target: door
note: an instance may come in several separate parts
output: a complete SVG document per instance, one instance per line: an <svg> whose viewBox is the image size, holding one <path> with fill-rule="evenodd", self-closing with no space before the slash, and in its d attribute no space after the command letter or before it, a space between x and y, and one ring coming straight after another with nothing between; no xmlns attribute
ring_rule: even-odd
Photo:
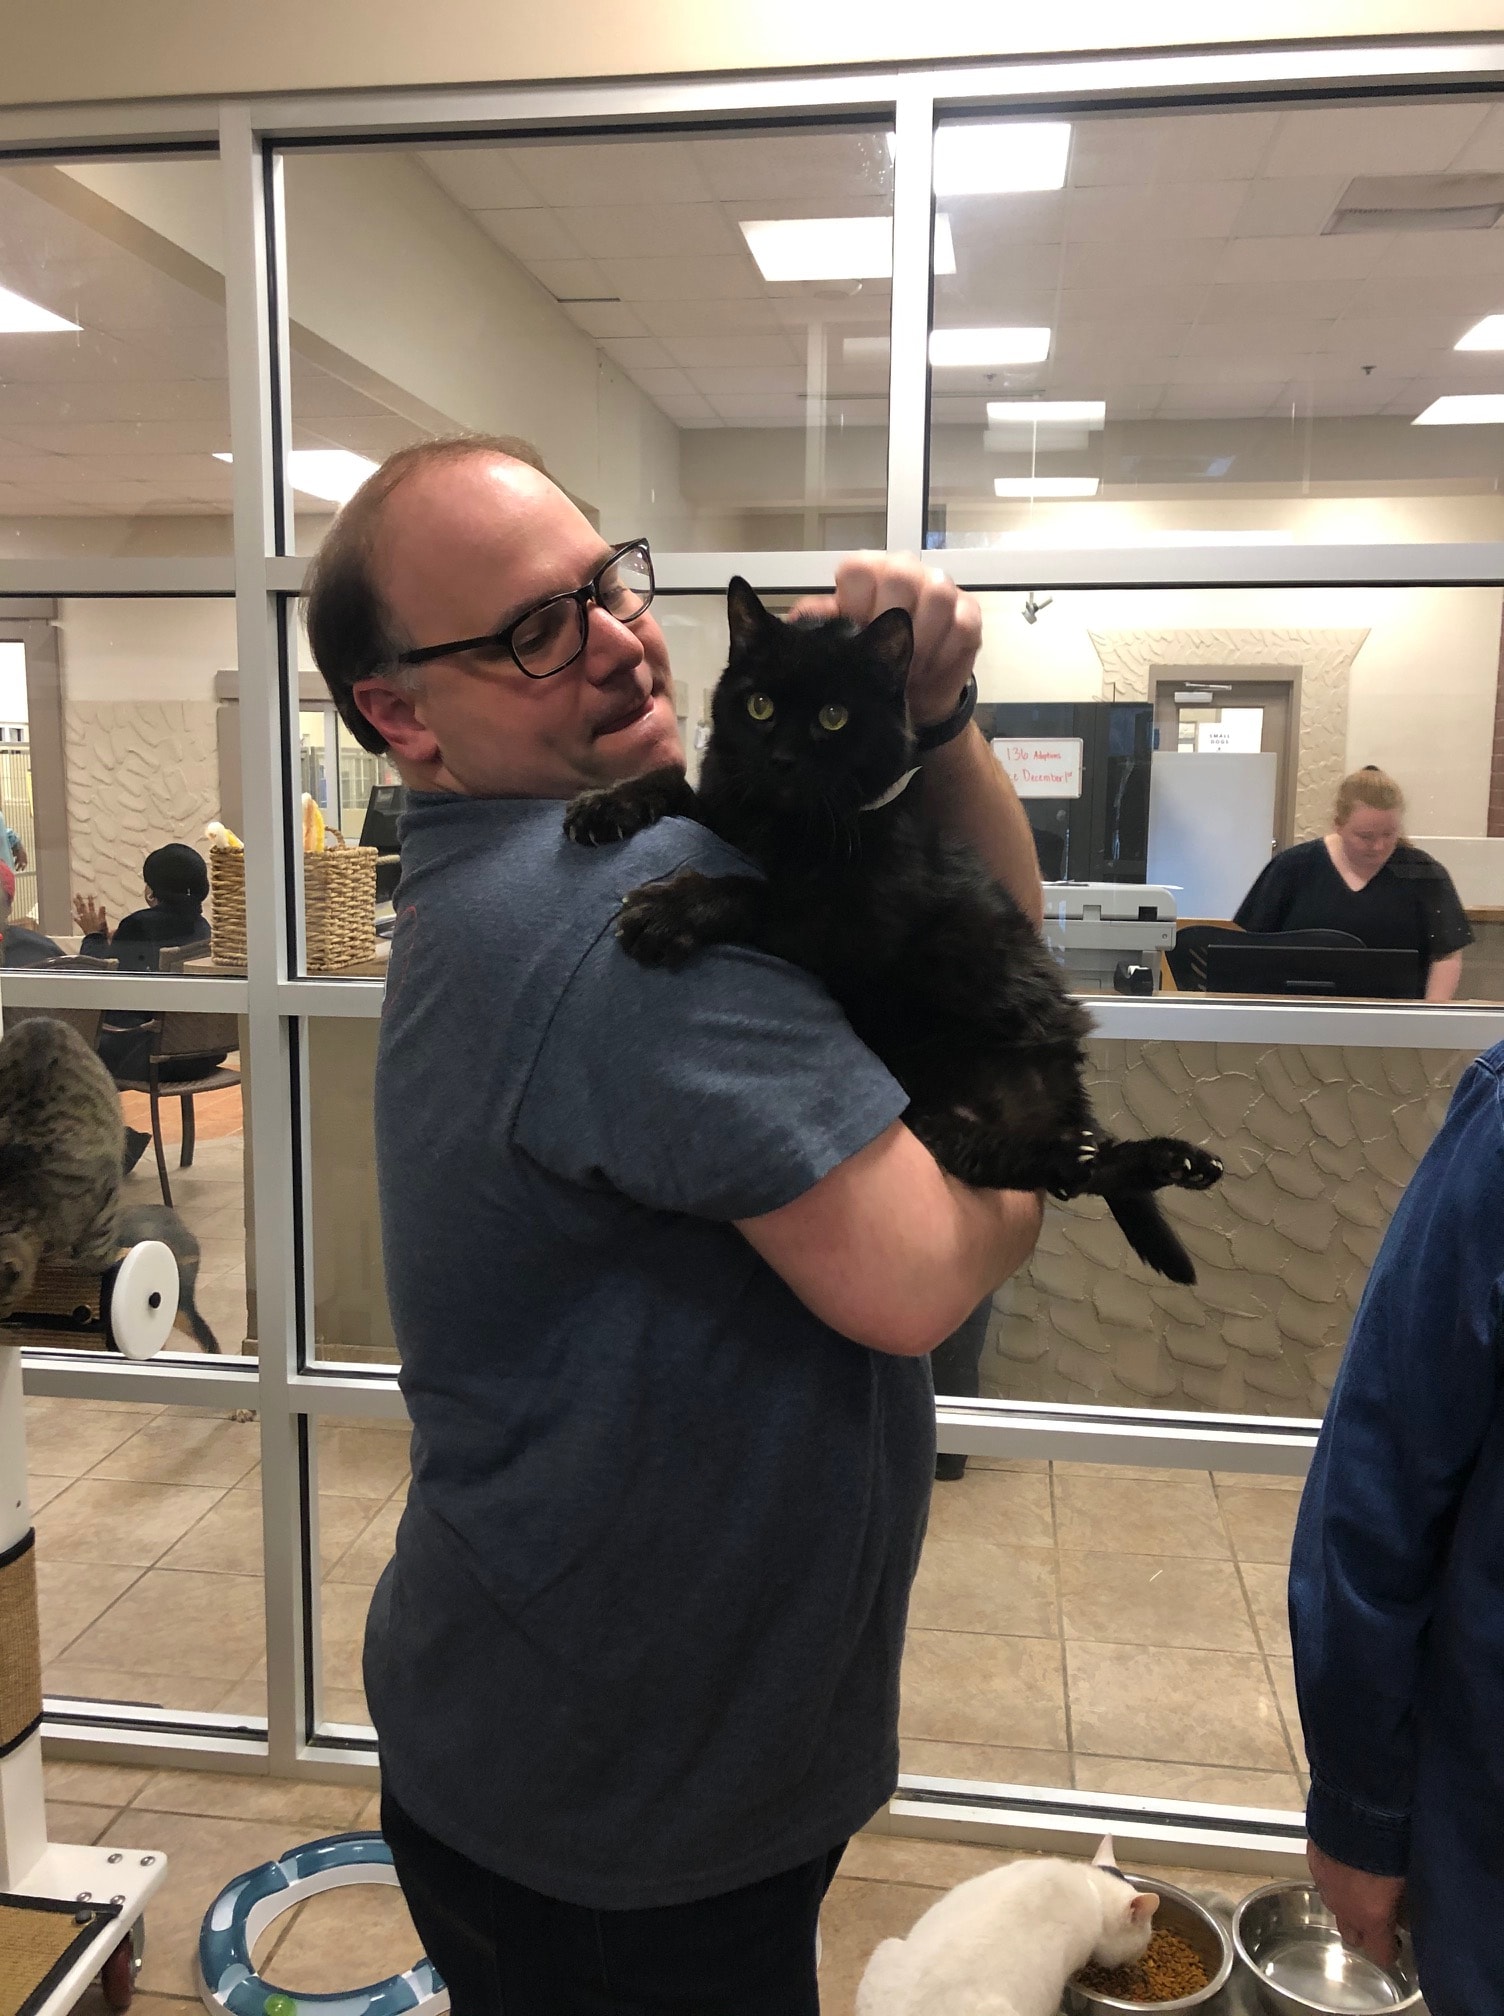
<svg viewBox="0 0 1504 2016"><path fill-rule="evenodd" d="M1298 764L1298 670L1277 668L1206 667L1190 668L1160 667L1152 675L1157 750L1164 754L1262 753L1275 755L1274 844L1280 850L1293 843L1295 786Z"/></svg>

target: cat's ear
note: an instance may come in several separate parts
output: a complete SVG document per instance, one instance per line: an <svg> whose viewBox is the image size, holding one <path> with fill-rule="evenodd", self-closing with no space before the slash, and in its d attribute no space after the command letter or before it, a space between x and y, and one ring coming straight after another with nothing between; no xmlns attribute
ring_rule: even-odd
<svg viewBox="0 0 1504 2016"><path fill-rule="evenodd" d="M868 656L889 675L895 693L903 691L913 657L914 639L912 619L906 610L895 608L885 611L867 625L861 636L861 642Z"/></svg>
<svg viewBox="0 0 1504 2016"><path fill-rule="evenodd" d="M736 656L754 647L777 621L767 610L756 593L744 578L737 576L729 582L727 594L728 620L731 657Z"/></svg>
<svg viewBox="0 0 1504 2016"><path fill-rule="evenodd" d="M1116 1853L1112 1837L1109 1833L1103 1837L1093 1857L1093 1866L1116 1869Z"/></svg>
<svg viewBox="0 0 1504 2016"><path fill-rule="evenodd" d="M1135 1892L1128 1906L1128 1919L1131 1924L1144 1924L1151 1920L1159 1906L1161 1900L1155 1892Z"/></svg>

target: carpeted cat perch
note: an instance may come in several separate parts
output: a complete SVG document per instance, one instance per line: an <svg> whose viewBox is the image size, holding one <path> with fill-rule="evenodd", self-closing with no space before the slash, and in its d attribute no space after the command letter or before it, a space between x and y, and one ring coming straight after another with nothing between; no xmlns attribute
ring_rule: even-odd
<svg viewBox="0 0 1504 2016"><path fill-rule="evenodd" d="M170 1249L155 1242L128 1250L104 1276L63 1268L44 1268L24 1310L0 1325L0 1477L19 1481L0 1501L0 2016L64 2016L97 1976L112 2010L128 2008L143 1942L142 1909L165 1875L167 1858L154 1851L48 1843L40 1736L43 1707L34 1532L27 1500L21 1344L71 1343L114 1348L135 1359L148 1358L164 1344L177 1307L177 1272Z"/></svg>

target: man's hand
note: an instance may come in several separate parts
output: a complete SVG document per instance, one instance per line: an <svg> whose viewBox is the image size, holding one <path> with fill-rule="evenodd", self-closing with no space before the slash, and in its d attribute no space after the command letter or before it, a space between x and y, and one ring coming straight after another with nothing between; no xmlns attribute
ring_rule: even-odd
<svg viewBox="0 0 1504 2016"><path fill-rule="evenodd" d="M17 839L12 850L15 864L15 868L18 873L25 872L28 866L29 858L24 843Z"/></svg>
<svg viewBox="0 0 1504 2016"><path fill-rule="evenodd" d="M1404 1878L1378 1876L1346 1865L1324 1854L1314 1843L1308 1843L1307 1857L1311 1875L1322 1898L1335 1918L1343 1942L1362 1951L1382 1966L1392 1966L1398 1956L1396 1933L1399 1909L1405 1890Z"/></svg>
<svg viewBox="0 0 1504 2016"><path fill-rule="evenodd" d="M92 895L74 894L72 907L74 917L82 934L87 935L108 933L107 916L105 909Z"/></svg>
<svg viewBox="0 0 1504 2016"><path fill-rule="evenodd" d="M841 616L864 626L889 608L903 607L913 618L915 648L906 688L911 715L917 727L933 725L953 715L973 669L982 639L982 612L976 597L960 591L944 572L914 555L862 552L845 557L837 567L835 595L802 598L790 613L795 616Z"/></svg>

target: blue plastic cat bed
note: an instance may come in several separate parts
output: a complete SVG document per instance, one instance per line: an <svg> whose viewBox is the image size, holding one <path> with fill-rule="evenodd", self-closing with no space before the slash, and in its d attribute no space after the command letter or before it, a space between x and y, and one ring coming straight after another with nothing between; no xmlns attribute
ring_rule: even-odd
<svg viewBox="0 0 1504 2016"><path fill-rule="evenodd" d="M317 1893L353 1883L397 1883L390 1849L379 1832L347 1832L306 1844L231 1881L214 1901L204 1919L199 1940L198 1965L201 1999L213 2016L355 2016L437 2016L449 2007L449 1992L428 1959L422 1958L406 1971L377 1982L332 1993L292 1991L264 1981L251 1966L251 1953L265 1929L284 1913Z"/></svg>

